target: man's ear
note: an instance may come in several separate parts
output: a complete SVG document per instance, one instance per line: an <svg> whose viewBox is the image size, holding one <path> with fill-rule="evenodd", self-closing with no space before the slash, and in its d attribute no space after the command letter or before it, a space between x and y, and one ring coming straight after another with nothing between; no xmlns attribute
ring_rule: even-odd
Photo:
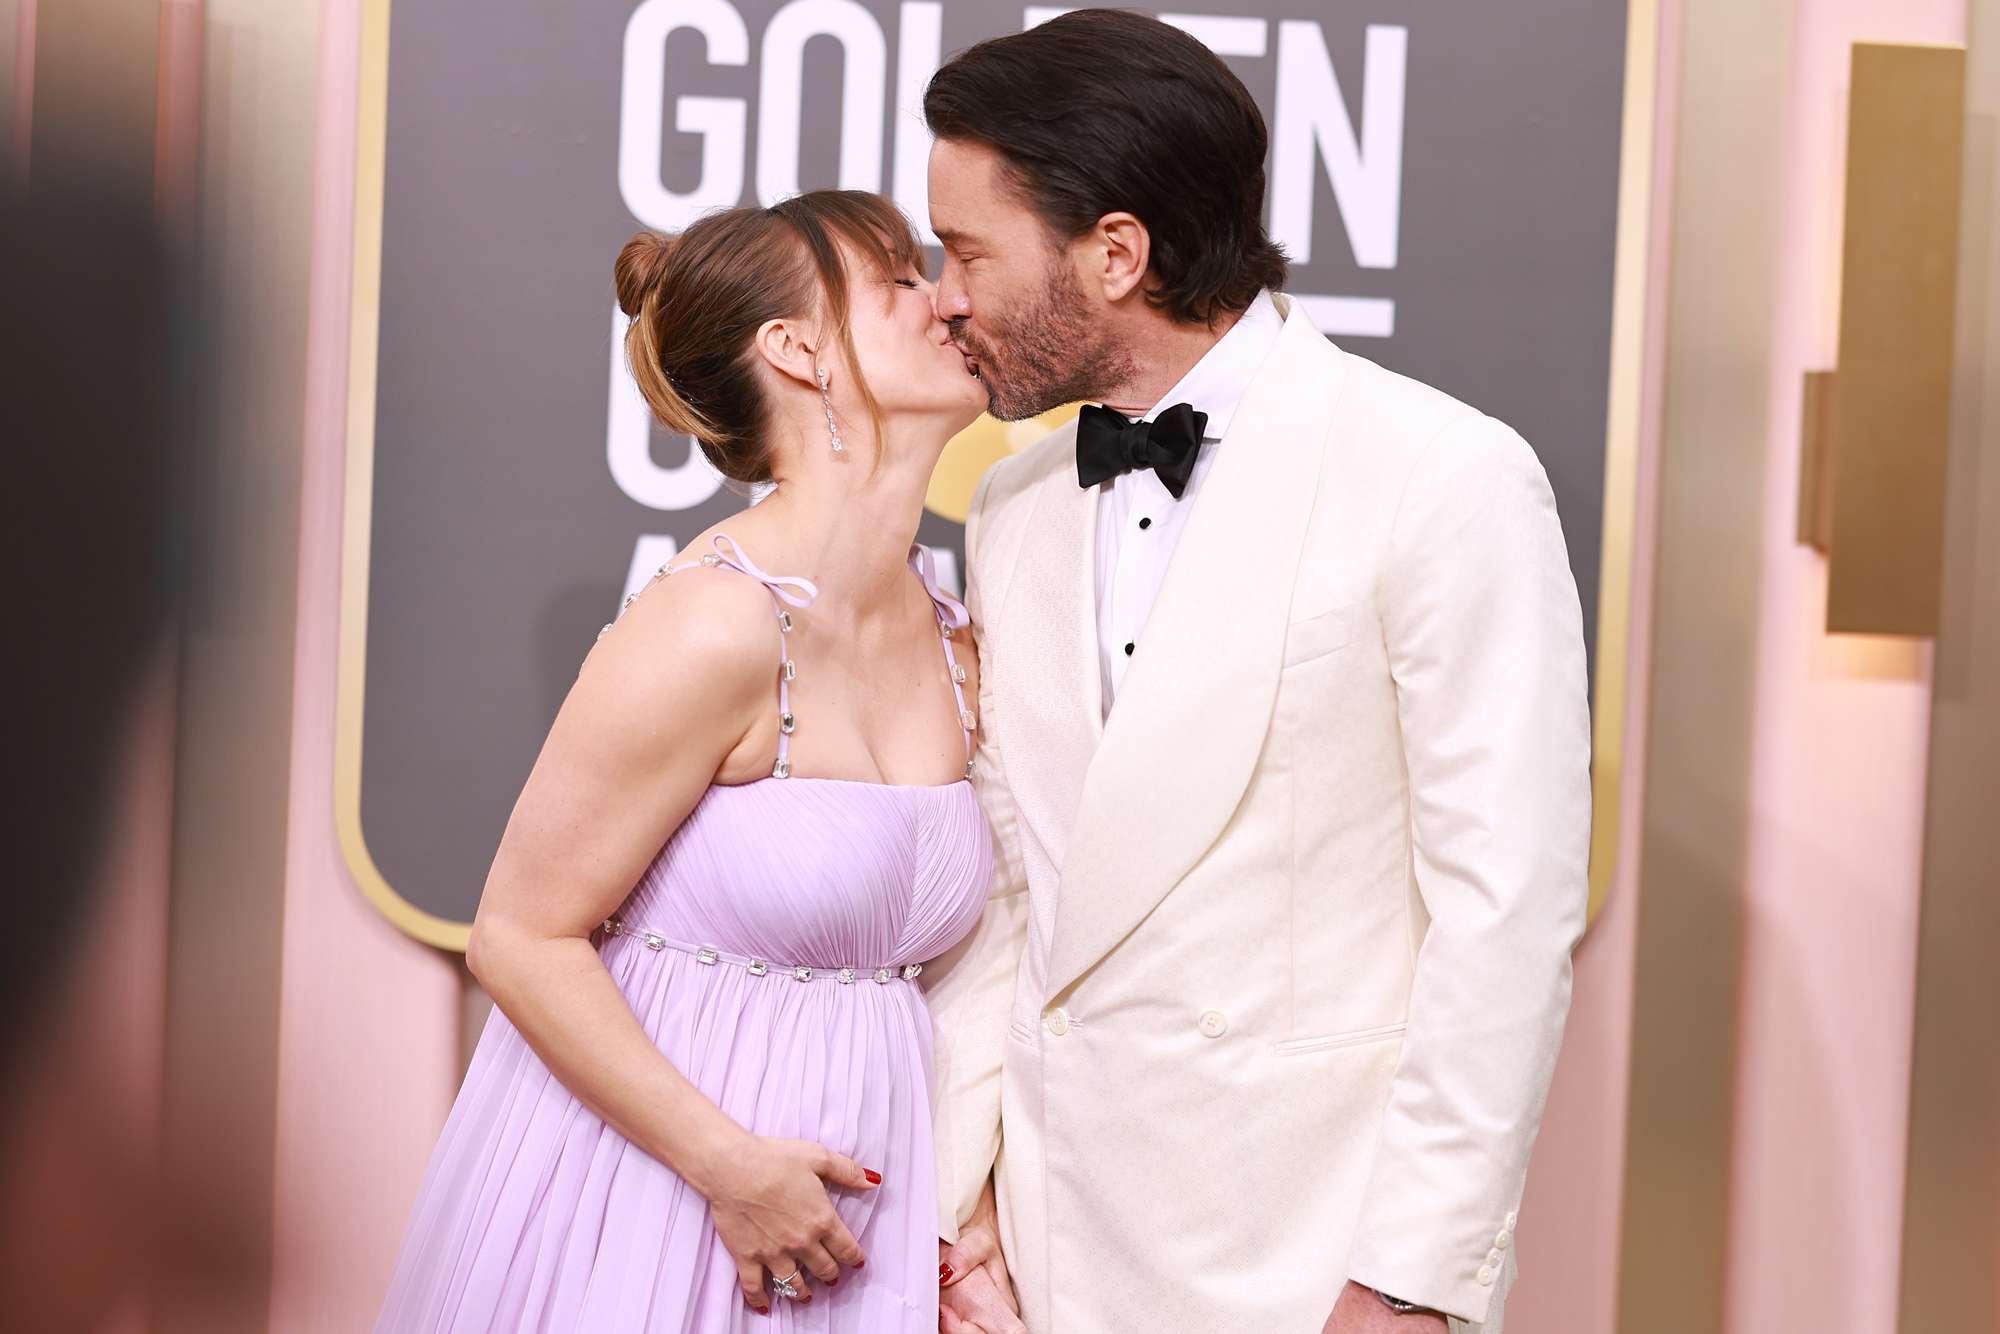
<svg viewBox="0 0 2000 1334"><path fill-rule="evenodd" d="M818 389L817 368L822 365L816 354L821 344L816 332L795 319L780 318L765 322L758 330L752 342L761 356L779 373L811 388Z"/></svg>
<svg viewBox="0 0 2000 1334"><path fill-rule="evenodd" d="M1150 265L1150 235L1143 222L1130 212L1113 212L1100 218L1093 229L1094 248L1101 257L1101 269L1095 276L1106 301L1115 303L1123 299L1145 281Z"/></svg>

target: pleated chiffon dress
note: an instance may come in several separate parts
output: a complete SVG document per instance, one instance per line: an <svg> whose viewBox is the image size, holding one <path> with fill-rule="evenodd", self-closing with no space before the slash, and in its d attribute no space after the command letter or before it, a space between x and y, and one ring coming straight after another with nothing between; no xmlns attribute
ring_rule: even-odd
<svg viewBox="0 0 2000 1334"><path fill-rule="evenodd" d="M779 663L780 750L773 776L747 784L711 787L659 853L617 913L593 935L605 965L658 1049L731 1118L759 1135L818 1141L884 1176L875 1191L828 1190L868 1259L802 1304L774 1296L769 1318L748 1307L704 1199L670 1169L603 1123L551 1074L502 1012L492 1012L425 1175L377 1328L382 1331L543 1331L834 1334L935 1334L938 1313L936 1209L931 1133L932 1033L916 974L973 928L984 905L994 857L989 830L969 780L926 787L790 776L790 681L801 668L784 648ZM964 607L938 587L927 551L917 547L910 564L931 595L970 760L973 727L950 637L967 623ZM809 581L766 575L724 536L699 561L759 580L771 593L784 646L792 607L806 607L816 593Z"/></svg>

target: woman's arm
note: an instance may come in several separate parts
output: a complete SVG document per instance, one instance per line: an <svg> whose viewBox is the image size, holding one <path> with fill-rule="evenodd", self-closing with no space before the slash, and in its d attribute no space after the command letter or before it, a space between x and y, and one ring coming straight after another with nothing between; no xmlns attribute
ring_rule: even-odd
<svg viewBox="0 0 2000 1334"><path fill-rule="evenodd" d="M673 1169L710 1202L724 1240L738 1257L746 1300L764 1306L763 1267L790 1272L789 1256L828 1282L863 1254L833 1212L822 1181L870 1189L861 1167L819 1146L762 1139L735 1123L669 1063L640 1025L588 937L621 903L663 845L774 704L780 637L764 589L732 574L702 571L663 578L641 597L590 653L554 724L508 823L484 891L467 950L468 967L554 1075L608 1125Z"/></svg>

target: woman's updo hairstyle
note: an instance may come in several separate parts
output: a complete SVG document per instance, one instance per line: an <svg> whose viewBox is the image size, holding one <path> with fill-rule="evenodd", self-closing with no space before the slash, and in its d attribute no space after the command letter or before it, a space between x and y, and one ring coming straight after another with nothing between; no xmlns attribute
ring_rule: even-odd
<svg viewBox="0 0 2000 1334"><path fill-rule="evenodd" d="M624 246L614 266L619 306L630 319L625 345L635 380L656 418L669 430L692 435L722 476L746 485L772 481L772 460L768 445L769 406L759 387L754 335L770 319L819 317L822 328L837 339L847 366L857 365L848 325L851 302L842 248L886 282L922 268L921 249L908 221L892 204L877 195L856 191L814 191L766 208L738 208L704 216L676 237L641 231ZM880 407L857 368L855 385L880 436Z"/></svg>

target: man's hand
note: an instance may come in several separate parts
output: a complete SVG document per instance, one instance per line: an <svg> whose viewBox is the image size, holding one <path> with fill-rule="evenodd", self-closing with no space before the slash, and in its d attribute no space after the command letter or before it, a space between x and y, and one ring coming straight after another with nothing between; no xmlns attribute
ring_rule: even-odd
<svg viewBox="0 0 2000 1334"><path fill-rule="evenodd" d="M1026 1328L1015 1312L1010 1294L1004 1294L984 1268L978 1268L965 1275L956 1276L952 1286L941 1291L939 1326L940 1334L1026 1334Z"/></svg>
<svg viewBox="0 0 2000 1334"><path fill-rule="evenodd" d="M1369 1289L1349 1280L1345 1285L1321 1334L1449 1334L1446 1317L1434 1313L1398 1314Z"/></svg>
<svg viewBox="0 0 2000 1334"><path fill-rule="evenodd" d="M995 1197L989 1180L970 1219L960 1228L959 1242L953 1247L940 1242L941 1334L1026 1334L1018 1315L1019 1308L1001 1252Z"/></svg>

